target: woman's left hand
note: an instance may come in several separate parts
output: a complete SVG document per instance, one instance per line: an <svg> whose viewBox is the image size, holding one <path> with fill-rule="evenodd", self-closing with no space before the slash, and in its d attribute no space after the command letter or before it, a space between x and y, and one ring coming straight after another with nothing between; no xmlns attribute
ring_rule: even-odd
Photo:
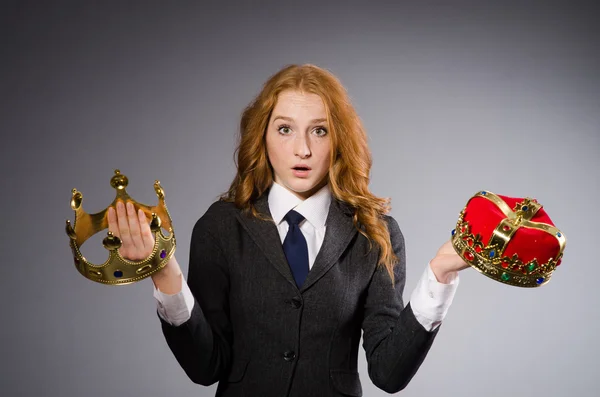
<svg viewBox="0 0 600 397"><path fill-rule="evenodd" d="M469 266L456 252L450 240L443 244L437 252L435 257L431 260L430 265L433 272L440 283L449 283L456 275L458 271L468 268Z"/></svg>

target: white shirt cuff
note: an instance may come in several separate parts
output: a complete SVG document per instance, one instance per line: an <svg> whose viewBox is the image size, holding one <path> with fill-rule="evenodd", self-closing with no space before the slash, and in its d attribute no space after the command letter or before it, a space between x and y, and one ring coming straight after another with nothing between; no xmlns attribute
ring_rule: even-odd
<svg viewBox="0 0 600 397"><path fill-rule="evenodd" d="M411 307L417 320L426 330L431 331L435 330L441 323L445 316L452 302L459 283L458 273L448 284L438 282L429 264L412 293L410 300Z"/></svg>
<svg viewBox="0 0 600 397"><path fill-rule="evenodd" d="M175 294L167 294L162 292L154 285L154 296L157 302L157 311L162 319L174 326L178 326L189 320L194 304L194 298L185 279L181 274L182 287L181 291Z"/></svg>

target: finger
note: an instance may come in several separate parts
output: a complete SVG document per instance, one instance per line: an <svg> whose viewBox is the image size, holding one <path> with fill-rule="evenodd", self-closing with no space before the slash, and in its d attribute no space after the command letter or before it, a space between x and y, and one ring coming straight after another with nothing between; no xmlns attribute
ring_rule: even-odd
<svg viewBox="0 0 600 397"><path fill-rule="evenodd" d="M118 229L117 216L114 207L109 207L108 212L108 227L109 231L113 233L114 236L120 237L120 234Z"/></svg>
<svg viewBox="0 0 600 397"><path fill-rule="evenodd" d="M109 207L108 212L108 227L109 231L113 233L114 236L120 238L120 232L119 230L116 209L113 207ZM121 246L118 251L123 257L127 257L128 253L127 248L122 245Z"/></svg>
<svg viewBox="0 0 600 397"><path fill-rule="evenodd" d="M123 249L129 253L134 247L129 230L129 227L126 212L125 206L122 201L117 201L117 212L118 228L120 233L120 237L123 243Z"/></svg>
<svg viewBox="0 0 600 397"><path fill-rule="evenodd" d="M142 239L146 250L149 251L153 248L154 244L154 240L152 232L150 228L149 223L144 213L141 209L138 209L138 215L141 232Z"/></svg>
<svg viewBox="0 0 600 397"><path fill-rule="evenodd" d="M142 240L139 222L134 206L131 202L127 202L126 207L127 216L129 225L129 229L133 244L140 255L144 252L144 244Z"/></svg>

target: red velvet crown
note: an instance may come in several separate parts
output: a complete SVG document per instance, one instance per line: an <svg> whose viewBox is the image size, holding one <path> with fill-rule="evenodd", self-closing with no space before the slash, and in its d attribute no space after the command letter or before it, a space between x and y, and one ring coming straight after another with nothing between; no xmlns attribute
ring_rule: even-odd
<svg viewBox="0 0 600 397"><path fill-rule="evenodd" d="M480 272L493 279L510 285L524 287L537 287L547 283L556 267L560 265L566 241L564 234L557 229L541 205L535 199L525 198L513 198L494 194L488 191L480 191L473 196L461 212L456 227L452 232L452 242L456 251L467 263Z"/></svg>

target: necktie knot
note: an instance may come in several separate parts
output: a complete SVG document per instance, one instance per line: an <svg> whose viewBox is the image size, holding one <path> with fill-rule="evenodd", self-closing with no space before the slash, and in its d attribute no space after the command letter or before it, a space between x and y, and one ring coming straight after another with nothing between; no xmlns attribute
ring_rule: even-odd
<svg viewBox="0 0 600 397"><path fill-rule="evenodd" d="M290 226L295 225L297 225L305 219L302 215L294 210L291 210L285 215L284 220L286 220Z"/></svg>

